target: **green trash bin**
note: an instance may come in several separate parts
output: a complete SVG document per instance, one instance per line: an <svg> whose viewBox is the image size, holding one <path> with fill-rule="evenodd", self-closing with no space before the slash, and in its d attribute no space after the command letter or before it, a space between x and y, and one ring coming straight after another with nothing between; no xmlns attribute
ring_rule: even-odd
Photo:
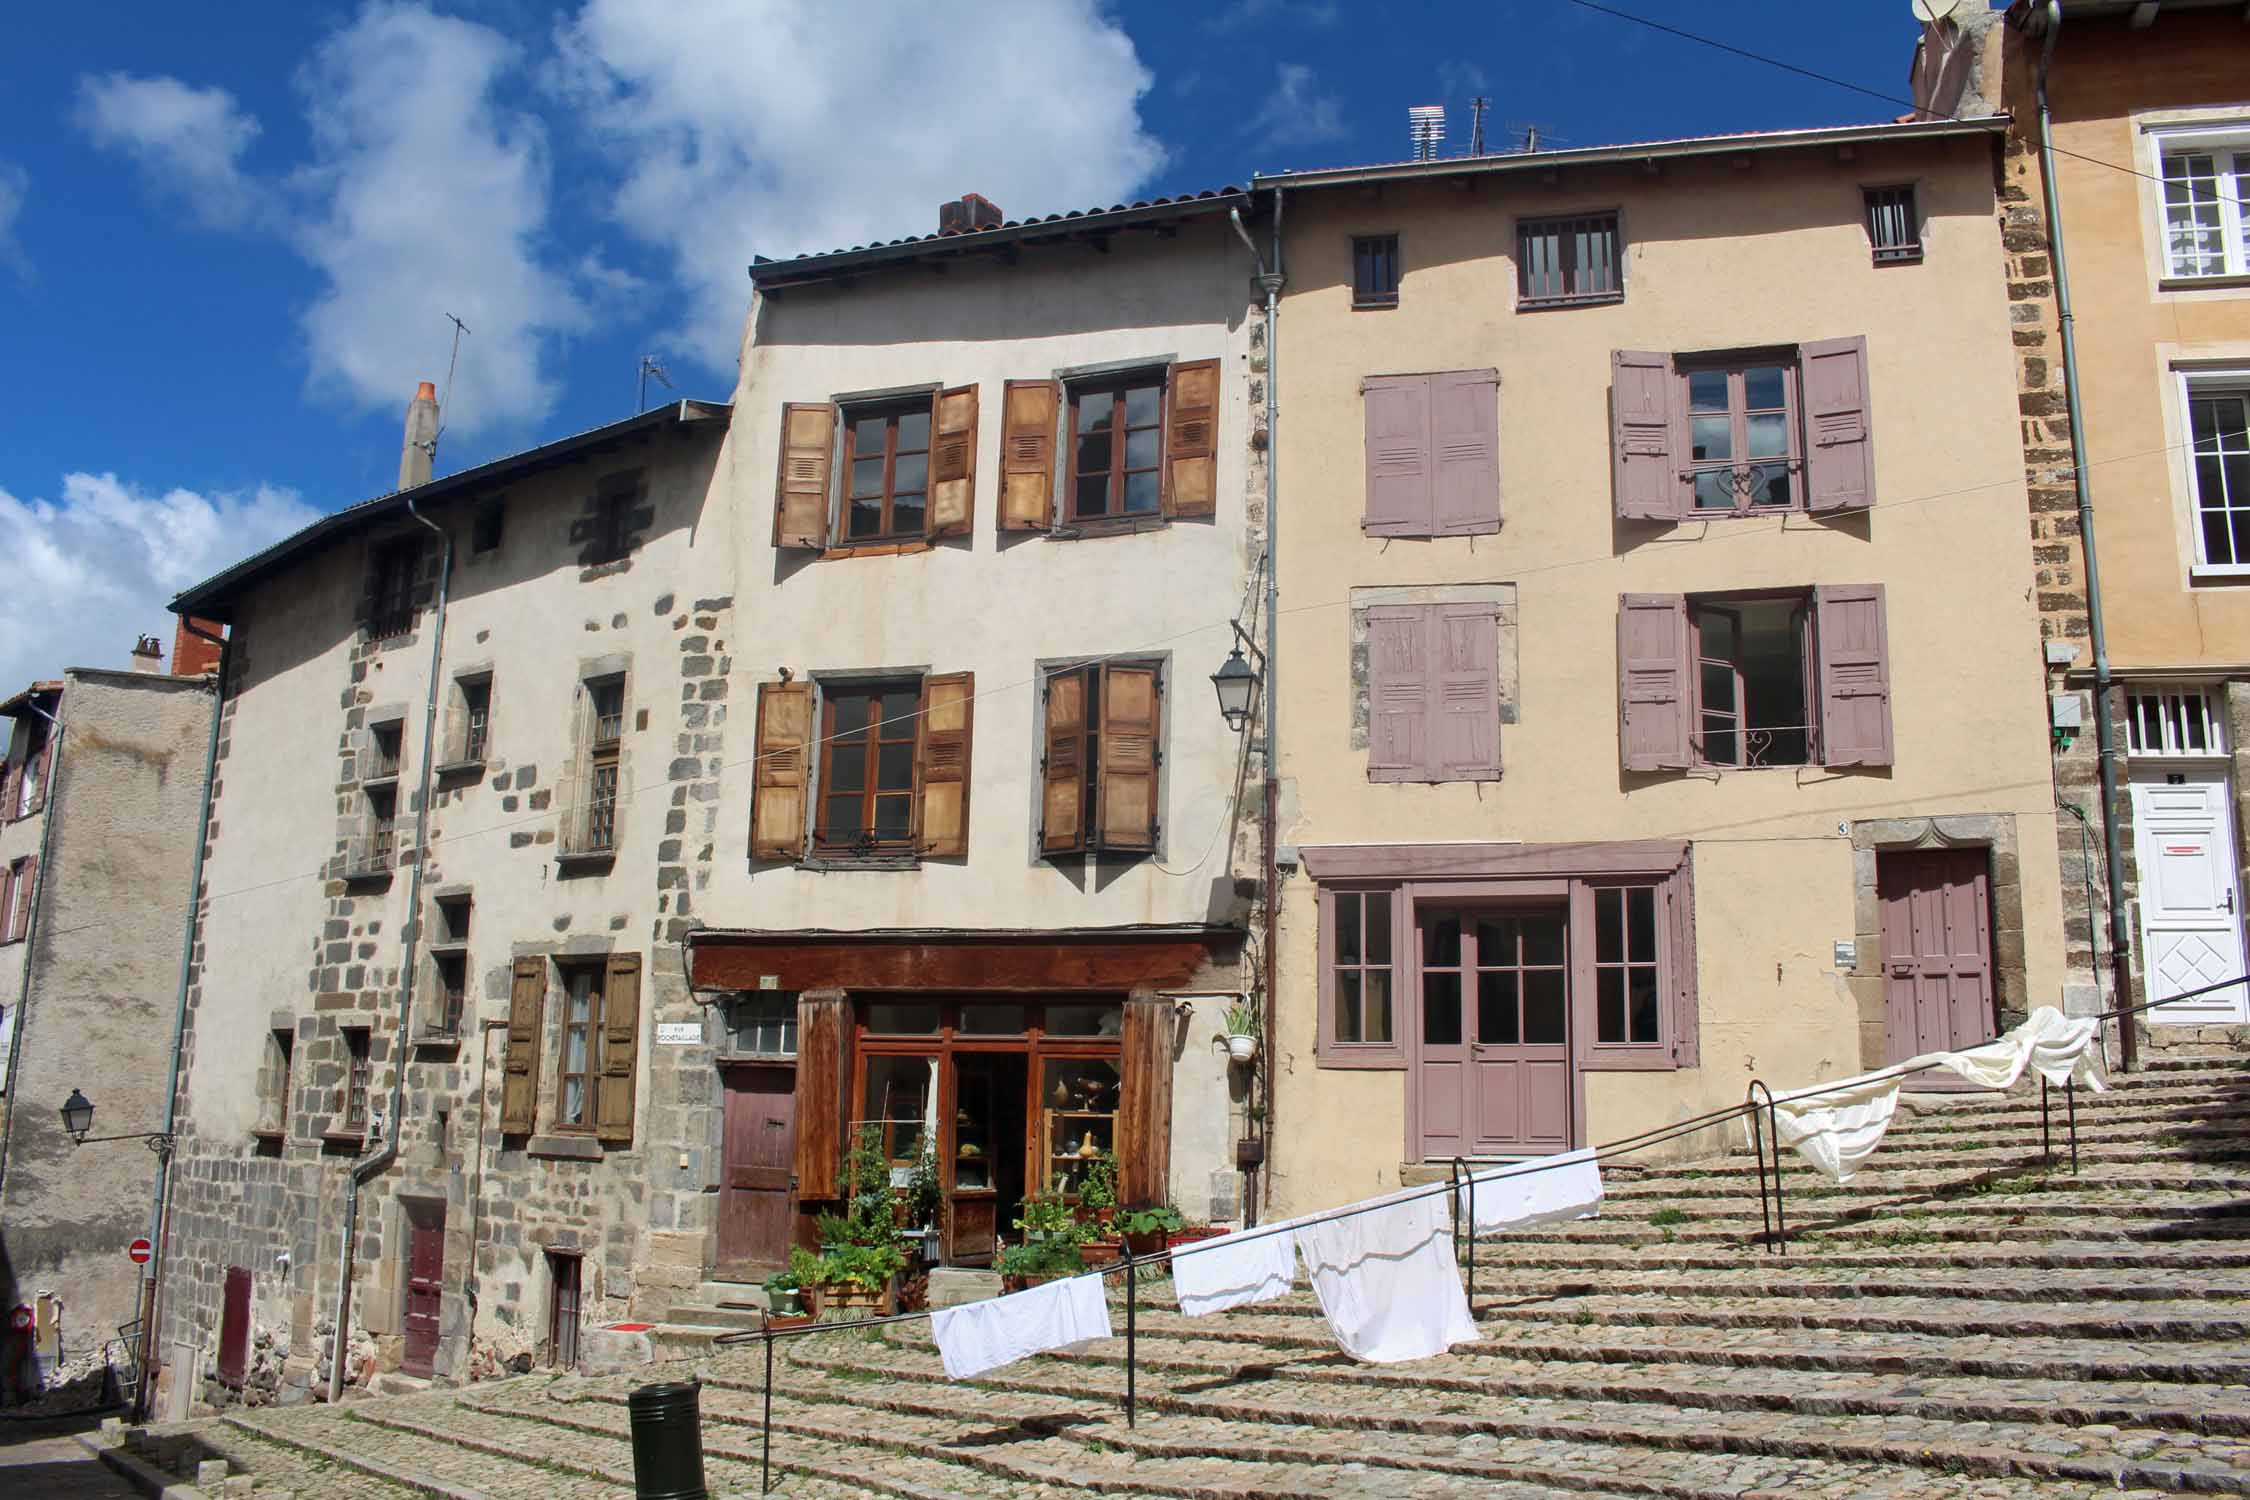
<svg viewBox="0 0 2250 1500"><path fill-rule="evenodd" d="M639 1387L628 1395L636 1493L638 1500L708 1500L701 1450L698 1383L666 1382Z"/></svg>

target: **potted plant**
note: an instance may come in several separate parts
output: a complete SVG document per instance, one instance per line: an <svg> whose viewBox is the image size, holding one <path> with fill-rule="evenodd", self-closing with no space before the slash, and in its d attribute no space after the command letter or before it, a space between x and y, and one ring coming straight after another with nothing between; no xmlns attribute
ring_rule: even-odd
<svg viewBox="0 0 2250 1500"><path fill-rule="evenodd" d="M1167 1205L1121 1210L1112 1221L1113 1228L1122 1235L1127 1248L1136 1257L1156 1254L1166 1248L1166 1236L1172 1231L1180 1228L1184 1221L1176 1210Z"/></svg>
<svg viewBox="0 0 2250 1500"><path fill-rule="evenodd" d="M939 1259L939 1217L943 1208L943 1190L933 1141L925 1140L922 1150L911 1171L905 1192L908 1219L922 1238L922 1258L933 1263Z"/></svg>
<svg viewBox="0 0 2250 1500"><path fill-rule="evenodd" d="M1226 1041L1230 1059L1237 1063L1248 1063L1254 1058L1258 1049L1260 1032L1260 1017L1255 1004L1246 997L1230 1006L1225 1015Z"/></svg>
<svg viewBox="0 0 2250 1500"><path fill-rule="evenodd" d="M1071 1240L1077 1222L1069 1203L1059 1193L1029 1194L1022 1201L1013 1226L1023 1234L1025 1244L1034 1244L1052 1239Z"/></svg>
<svg viewBox="0 0 2250 1500"><path fill-rule="evenodd" d="M1089 1163L1078 1187L1079 1240L1085 1260L1091 1266L1106 1266L1118 1258L1122 1245L1113 1223L1117 1210L1115 1183L1116 1163L1113 1155L1105 1151Z"/></svg>
<svg viewBox="0 0 2250 1500"><path fill-rule="evenodd" d="M1079 1244L1066 1236L1048 1238L1004 1248L994 1263L1002 1279L1003 1291L1012 1293L1043 1282L1079 1273L1087 1267Z"/></svg>
<svg viewBox="0 0 2250 1500"><path fill-rule="evenodd" d="M772 1325L808 1321L804 1299L807 1288L816 1284L821 1273L819 1258L806 1248L798 1246L791 1249L786 1266L768 1276L764 1283L768 1297L768 1324Z"/></svg>
<svg viewBox="0 0 2250 1500"><path fill-rule="evenodd" d="M904 1267L904 1256L895 1244L853 1245L820 1259L817 1271L818 1312L823 1319L885 1315L892 1310L892 1281Z"/></svg>
<svg viewBox="0 0 2250 1500"><path fill-rule="evenodd" d="M820 1214L815 1226L823 1250L802 1284L815 1287L822 1317L880 1314L891 1310L894 1279L905 1265L887 1159L882 1152L879 1133L871 1124L856 1135L840 1166L837 1187L845 1205L842 1214Z"/></svg>
<svg viewBox="0 0 2250 1500"><path fill-rule="evenodd" d="M1232 1232L1225 1226L1215 1226L1199 1222L1183 1222L1170 1229L1165 1236L1166 1249L1174 1249L1203 1240L1220 1236Z"/></svg>

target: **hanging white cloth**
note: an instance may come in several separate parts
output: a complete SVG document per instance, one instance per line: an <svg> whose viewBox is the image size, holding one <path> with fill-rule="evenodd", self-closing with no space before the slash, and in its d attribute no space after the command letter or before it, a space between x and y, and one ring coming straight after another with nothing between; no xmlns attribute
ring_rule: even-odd
<svg viewBox="0 0 2250 1500"><path fill-rule="evenodd" d="M1173 1251L1171 1261L1173 1284L1181 1311L1188 1316L1201 1316L1286 1296L1293 1286L1297 1251L1290 1221L1242 1233L1218 1236Z"/></svg>
<svg viewBox="0 0 2250 1500"><path fill-rule="evenodd" d="M1016 1293L936 1311L931 1316L932 1332L948 1376L956 1380L971 1378L1022 1359L1113 1336L1101 1276L1085 1275L1047 1282Z"/></svg>
<svg viewBox="0 0 2250 1500"><path fill-rule="evenodd" d="M1567 1153L1488 1169L1472 1174L1473 1194L1466 1183L1458 1191L1457 1216L1463 1220L1474 1219L1474 1233L1480 1236L1596 1215L1602 1202L1603 1186L1593 1147Z"/></svg>
<svg viewBox="0 0 2250 1500"><path fill-rule="evenodd" d="M1935 1062L1980 1087L1997 1090L2010 1089L2029 1068L2057 1087L2075 1081L2096 1092L2107 1091L2098 1069L2094 1045L2101 1029L2099 1017L2066 1018L2052 1006L2040 1006L2025 1022L1997 1039L1963 1051L1932 1054L1915 1062Z"/></svg>
<svg viewBox="0 0 2250 1500"><path fill-rule="evenodd" d="M1414 1189L1422 1195L1338 1218L1305 1220L1293 1232L1318 1299L1340 1346L1355 1359L1371 1363L1392 1363L1431 1357L1479 1336L1454 1258L1447 1195Z"/></svg>
<svg viewBox="0 0 2250 1500"><path fill-rule="evenodd" d="M1897 1107L1902 1077L1895 1068L1823 1086L1818 1094L1805 1098L1775 1097L1772 1125L1781 1142L1793 1148L1815 1167L1840 1182L1848 1179L1880 1142L1892 1122Z"/></svg>

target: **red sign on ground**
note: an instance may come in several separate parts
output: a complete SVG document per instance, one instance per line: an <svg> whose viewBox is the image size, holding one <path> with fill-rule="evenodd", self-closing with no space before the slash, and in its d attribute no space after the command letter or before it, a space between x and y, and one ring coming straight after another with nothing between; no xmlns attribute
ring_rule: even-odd
<svg viewBox="0 0 2250 1500"><path fill-rule="evenodd" d="M20 1304L13 1309L11 1320L13 1328L18 1331L30 1330L33 1323L33 1309L28 1305Z"/></svg>
<svg viewBox="0 0 2250 1500"><path fill-rule="evenodd" d="M150 1239L141 1236L130 1243L127 1250L128 1257L135 1265L147 1265L152 1258L153 1248Z"/></svg>

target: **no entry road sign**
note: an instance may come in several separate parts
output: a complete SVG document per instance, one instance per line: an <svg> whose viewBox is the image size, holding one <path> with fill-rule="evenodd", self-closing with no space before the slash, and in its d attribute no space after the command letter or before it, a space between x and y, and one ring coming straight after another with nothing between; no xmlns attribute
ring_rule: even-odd
<svg viewBox="0 0 2250 1500"><path fill-rule="evenodd" d="M153 1248L150 1239L141 1236L130 1243L127 1250L128 1257L135 1265L146 1265L151 1261Z"/></svg>

